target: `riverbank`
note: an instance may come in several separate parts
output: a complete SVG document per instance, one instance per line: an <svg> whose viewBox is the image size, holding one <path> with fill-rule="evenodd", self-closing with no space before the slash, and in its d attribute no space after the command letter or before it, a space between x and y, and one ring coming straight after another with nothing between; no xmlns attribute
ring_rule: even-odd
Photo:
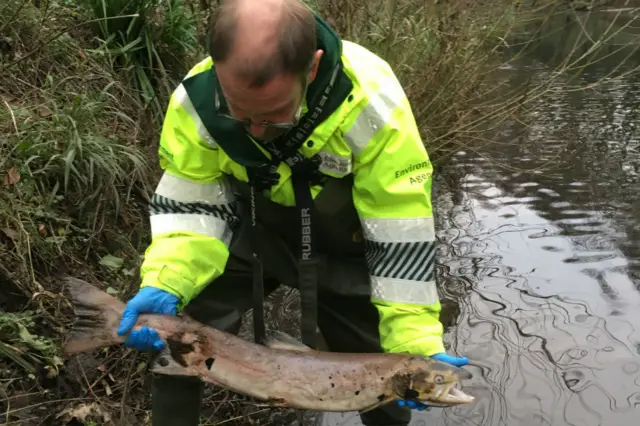
<svg viewBox="0 0 640 426"><path fill-rule="evenodd" d="M0 412L6 413L2 421L11 425L56 424L88 420L101 424L145 424L148 420L149 401L144 356L118 347L64 360L58 347L73 318L55 276L66 273L96 283L124 300L136 292L140 263L149 239L146 207L159 173L156 151L158 135L167 98L175 84L203 54L202 44L209 1L173 2L162 8L150 0L133 2L92 0L83 2L49 1L8 0L0 8L0 163L3 189L0 196L0 315ZM499 54L522 11L507 1L455 1L442 5L429 2L325 0L312 4L343 37L361 43L390 61L411 99L426 145L436 161L446 158L455 146L483 141L479 132L508 119L524 104L526 88L498 102L484 78L504 65ZM205 415L210 423L223 419L262 416L269 411L252 406L236 395L210 388L205 399ZM140 14L133 26L130 14Z"/></svg>

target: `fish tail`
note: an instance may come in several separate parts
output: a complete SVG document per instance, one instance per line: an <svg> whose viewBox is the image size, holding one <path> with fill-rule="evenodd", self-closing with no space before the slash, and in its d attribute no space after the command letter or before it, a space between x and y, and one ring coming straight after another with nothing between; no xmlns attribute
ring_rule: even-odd
<svg viewBox="0 0 640 426"><path fill-rule="evenodd" d="M115 344L123 340L116 333L117 325L124 309L125 304L117 298L82 280L71 277L65 277L63 281L68 289L75 312L76 320L63 345L63 352L67 355L88 351Z"/></svg>

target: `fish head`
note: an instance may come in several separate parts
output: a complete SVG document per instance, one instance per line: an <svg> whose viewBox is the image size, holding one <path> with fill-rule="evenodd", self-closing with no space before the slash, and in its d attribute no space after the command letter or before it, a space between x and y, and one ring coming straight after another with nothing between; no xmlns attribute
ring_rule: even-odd
<svg viewBox="0 0 640 426"><path fill-rule="evenodd" d="M451 406L471 403L476 399L456 387L463 380L472 378L472 374L468 371L444 362L424 357L413 357L410 361L407 369L394 377L394 385L396 393L400 398L407 400L416 400L424 403L429 406Z"/></svg>

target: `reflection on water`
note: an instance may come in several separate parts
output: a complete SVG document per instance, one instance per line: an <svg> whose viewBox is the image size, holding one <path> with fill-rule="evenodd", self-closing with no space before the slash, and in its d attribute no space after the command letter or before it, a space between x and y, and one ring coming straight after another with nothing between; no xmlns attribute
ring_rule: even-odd
<svg viewBox="0 0 640 426"><path fill-rule="evenodd" d="M631 74L623 79L581 92L563 93L559 90L540 100L531 112L530 126L514 123L496 133L495 142L474 153L460 152L452 161L448 171L462 177L459 185L449 190L440 179L434 195L440 244L438 276L442 298L459 307L456 317L447 320L447 344L451 353L468 356L472 364L467 367L475 376L463 389L478 397L474 405L415 414L412 425L552 425L556 426L638 425L640 398L640 137L638 114L640 99L640 76ZM532 60L504 72L515 82L528 78L543 80L552 72L543 64ZM326 416L323 424L330 426L361 424L351 414ZM584 75L584 81L593 82L597 75Z"/></svg>

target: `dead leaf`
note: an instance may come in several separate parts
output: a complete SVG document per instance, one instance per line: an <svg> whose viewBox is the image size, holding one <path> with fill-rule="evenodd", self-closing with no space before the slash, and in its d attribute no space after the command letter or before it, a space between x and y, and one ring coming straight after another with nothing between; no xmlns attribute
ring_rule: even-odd
<svg viewBox="0 0 640 426"><path fill-rule="evenodd" d="M1 228L0 231L5 234L8 238L15 242L16 241L18 241L19 237L19 233L16 231L12 229L8 228Z"/></svg>
<svg viewBox="0 0 640 426"><path fill-rule="evenodd" d="M50 366L46 366L45 369L47 372L46 377L50 379L57 377L59 373L59 371L57 368L53 368Z"/></svg>
<svg viewBox="0 0 640 426"><path fill-rule="evenodd" d="M48 291L44 290L41 285L36 283L39 287L38 288L42 290L38 292L37 292L32 295L32 300L34 300L39 297L44 296L46 296L52 299L60 299L60 296Z"/></svg>
<svg viewBox="0 0 640 426"><path fill-rule="evenodd" d="M68 422L73 419L77 420L84 423L89 417L100 418L105 422L110 422L111 418L111 414L103 410L97 403L94 402L89 404L81 404L75 407L76 408L71 407L64 410L57 415L56 418L64 418L63 421Z"/></svg>
<svg viewBox="0 0 640 426"><path fill-rule="evenodd" d="M32 394L24 392L14 392L11 397L11 406L13 410L18 410L24 407L29 406L32 400Z"/></svg>
<svg viewBox="0 0 640 426"><path fill-rule="evenodd" d="M121 212L120 215L120 217L126 226L130 226L132 221L130 216L128 214Z"/></svg>
<svg viewBox="0 0 640 426"><path fill-rule="evenodd" d="M17 183L20 179L20 175L18 171L15 167L12 167L7 173L7 174L4 179L4 184L7 185L13 185Z"/></svg>
<svg viewBox="0 0 640 426"><path fill-rule="evenodd" d="M47 118L51 116L52 114L51 110L45 106L41 106L38 108L38 112L41 118Z"/></svg>
<svg viewBox="0 0 640 426"><path fill-rule="evenodd" d="M108 383L104 380L101 381L101 382L105 388L105 393L106 391L107 396L111 396L113 392L112 392L111 388Z"/></svg>
<svg viewBox="0 0 640 426"><path fill-rule="evenodd" d="M105 372L105 368L104 364L99 365L97 368L96 366L97 370L98 370L104 373Z"/></svg>

